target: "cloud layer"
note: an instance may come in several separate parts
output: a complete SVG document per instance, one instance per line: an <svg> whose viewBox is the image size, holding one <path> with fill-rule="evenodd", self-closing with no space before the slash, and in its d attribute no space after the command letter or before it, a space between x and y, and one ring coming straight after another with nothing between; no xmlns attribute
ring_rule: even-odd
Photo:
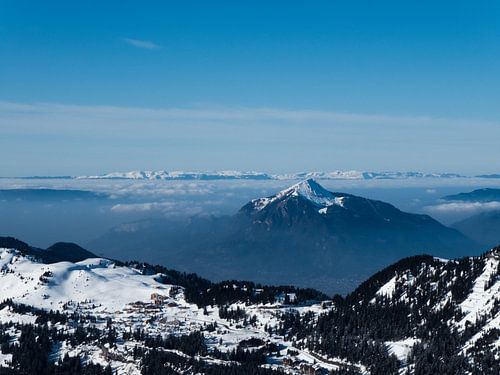
<svg viewBox="0 0 500 375"><path fill-rule="evenodd" d="M500 124L477 120L439 118L424 116L400 116L301 109L202 106L186 108L151 108L75 105L51 103L16 103L0 101L0 146L12 161L9 165L0 166L0 175L69 174L93 174L121 170L183 169L188 170L263 170L269 172L294 172L302 170L419 170L425 172L454 172L466 174L498 172L484 168L500 157L497 141L500 137Z"/></svg>
<svg viewBox="0 0 500 375"><path fill-rule="evenodd" d="M478 213L487 211L500 210L500 202L496 201L491 202L456 202L439 204L434 206L429 206L425 208L428 212L436 214L453 214L451 213L473 215Z"/></svg>
<svg viewBox="0 0 500 375"><path fill-rule="evenodd" d="M29 123L34 120L42 122L45 131L53 129L58 130L76 128L85 120L88 127L92 127L91 122L100 121L107 121L106 128L113 128L119 125L121 129L132 128L136 130L140 124L150 127L161 127L175 123L194 123L205 126L224 123L234 128L239 124L262 123L278 126L286 125L291 128L294 124L306 124L311 128L328 125L337 127L354 126L369 126L376 127L381 125L390 127L394 130L405 128L417 128L434 129L437 133L445 128L449 130L460 128L481 127L496 127L500 124L488 121L442 118L423 116L397 116L378 114L364 114L343 112L312 110L300 110L273 108L219 107L171 108L162 109L154 108L129 107L72 105L53 103L19 103L0 101L0 123L4 123L2 129L9 128L7 120L16 121L9 127L13 129L21 122ZM74 119L76 123L62 122L67 119Z"/></svg>

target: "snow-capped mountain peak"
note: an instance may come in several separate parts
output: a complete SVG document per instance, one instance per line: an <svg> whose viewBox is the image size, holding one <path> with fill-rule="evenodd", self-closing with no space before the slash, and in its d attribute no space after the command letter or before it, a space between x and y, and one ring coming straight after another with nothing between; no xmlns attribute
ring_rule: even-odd
<svg viewBox="0 0 500 375"><path fill-rule="evenodd" d="M318 206L325 207L333 205L343 206L343 202L345 198L341 196L337 196L333 193L327 190L313 179L312 178L302 181L285 190L281 192L285 195L300 196L304 198Z"/></svg>
<svg viewBox="0 0 500 375"><path fill-rule="evenodd" d="M293 197L300 197L310 202L318 208L318 212L325 213L327 207L334 205L343 207L345 197L337 195L325 189L313 179L309 178L279 192L273 196L265 198L260 198L252 201L256 210L260 211L273 202Z"/></svg>

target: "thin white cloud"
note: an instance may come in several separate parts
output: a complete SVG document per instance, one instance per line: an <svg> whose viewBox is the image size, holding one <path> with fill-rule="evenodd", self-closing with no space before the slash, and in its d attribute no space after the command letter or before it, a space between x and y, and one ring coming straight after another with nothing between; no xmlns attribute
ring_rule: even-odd
<svg viewBox="0 0 500 375"><path fill-rule="evenodd" d="M132 46L138 48L152 50L162 48L159 45L151 41L137 39L129 38L123 38L123 41Z"/></svg>
<svg viewBox="0 0 500 375"><path fill-rule="evenodd" d="M466 214L471 215L487 211L500 210L500 202L496 201L491 202L456 202L446 203L430 206L425 207L425 210L431 213L436 214L449 214L447 213Z"/></svg>
<svg viewBox="0 0 500 375"><path fill-rule="evenodd" d="M164 212L173 210L177 208L177 204L173 202L149 202L147 203L121 204L115 204L111 209L112 212L120 213L139 212L160 211Z"/></svg>
<svg viewBox="0 0 500 375"><path fill-rule="evenodd" d="M185 108L161 108L71 105L52 103L17 103L0 101L0 140L5 152L15 158L15 165L0 166L0 175L36 174L51 167L58 172L43 172L47 174L91 174L98 170L168 169L213 170L227 169L250 170L307 170L364 169L381 170L422 169L432 165L437 169L463 173L463 155L468 153L467 164L469 171L495 173L483 168L498 158L497 140L500 136L500 123L471 119L459 119L422 116L400 116L388 114L371 114L284 108L198 106ZM63 169L62 164L61 155L65 155ZM104 157L106 165L101 164Z"/></svg>
<svg viewBox="0 0 500 375"><path fill-rule="evenodd" d="M500 124L481 120L458 119L423 116L397 116L382 114L367 114L299 109L231 107L215 107L207 108L203 107L187 108L157 108L71 105L52 103L35 103L31 104L0 101L0 121L16 118L29 120L36 117L37 122L49 118L51 124L57 124L54 119L111 120L119 120L128 119L136 125L136 121L145 121L166 123L171 122L190 121L198 124L229 123L235 125L239 123L262 123L283 124L304 123L336 125L380 125L400 127L427 127L434 130L434 126L448 127L453 130L459 127L488 126L499 126ZM68 129L68 123L64 121L64 127ZM121 129L127 124L120 122Z"/></svg>
<svg viewBox="0 0 500 375"><path fill-rule="evenodd" d="M215 203L210 201L193 202L177 201L172 201L170 202L156 202L134 203L123 203L117 204L111 207L110 212L117 214L143 213L150 214L159 214L166 217L190 216L203 214L204 212L209 214L212 213Z"/></svg>

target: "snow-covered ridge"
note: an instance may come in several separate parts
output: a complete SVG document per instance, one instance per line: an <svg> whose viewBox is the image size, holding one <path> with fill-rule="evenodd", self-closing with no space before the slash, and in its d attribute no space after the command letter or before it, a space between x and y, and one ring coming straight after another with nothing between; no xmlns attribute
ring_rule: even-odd
<svg viewBox="0 0 500 375"><path fill-rule="evenodd" d="M409 270L396 272L394 276L379 287L370 303L376 303L376 298L386 298L396 303L413 304L414 300L410 300L408 296L425 293L421 280L427 278L428 290L435 291L440 289L444 292L438 303L434 303L431 310L438 312L447 306L455 304L458 313L446 322L449 327L454 328L463 333L467 328L477 323L476 332L463 346L461 351L464 356L472 347L490 334L493 347L500 348L500 338L494 336L494 332L500 329L500 315L498 307L500 292L500 247L491 250L483 256L469 258L471 264L477 263L480 271L472 280L472 287L464 296L463 300L459 303L453 300L452 286L461 278L465 278L468 273L472 274L472 269L463 269L459 271L458 276L454 276L448 285L438 285L438 280L453 271L454 265L458 267L458 260L449 260L438 258L433 259L441 264L428 265L423 264L414 276ZM416 340L411 337L399 342L386 342L390 351L395 354L404 363L411 346ZM420 282L416 280L420 277Z"/></svg>
<svg viewBox="0 0 500 375"><path fill-rule="evenodd" d="M213 364L230 365L234 362L216 357L212 348L224 354L250 343L252 351L269 344L278 349L266 354L266 363L260 367L280 369L287 374L325 374L333 370L350 369L364 375L370 374L364 362L358 363L346 358L330 356L304 344L312 337L284 336L277 330L284 322L284 314L291 313L313 323L310 328L339 307L335 301L293 306L280 301L282 294L276 295L276 303L248 303L244 301L232 302L224 306L212 305L200 306L187 302L183 288L157 283L158 275L149 275L134 268L118 266L108 259L95 258L75 263L65 262L50 264L40 263L16 250L0 248L0 300L11 298L14 303L22 303L47 310L57 310L66 316L67 320L49 321L49 325L73 338L54 341L50 358L56 361L67 355L80 356L87 362L111 365L114 374L141 375L143 362L133 348L146 347L145 338L131 333L141 330L150 337L166 337L202 333L208 351L204 353L188 354L176 348L163 350L187 359L191 358ZM411 305L412 324L403 336L398 332L388 337L384 346L400 360L398 374L414 374L416 360L409 355L416 343L427 344L426 332L413 334L413 327L425 323L427 316L433 317L432 312L445 308L452 312L444 323L455 332L475 329L466 341L457 340L456 349L468 362L491 358L491 363L498 363L500 343L498 332L500 325L500 247L480 256L447 261L430 257L409 266L399 267L375 280L379 285L366 296L383 311L394 303ZM14 322L7 330L11 344L20 340L21 330L17 323L44 325L38 312L27 310L17 310L6 302L0 309L0 323ZM285 190L281 194L300 195L323 204L330 194L312 181L304 181ZM87 341L76 338L76 327L92 329L101 336ZM473 281L459 300L453 297L452 287L463 280ZM3 353L0 349L0 367L12 367L13 354ZM347 314L358 314L366 312L356 300L347 310ZM227 313L242 310L246 316L239 319L231 318ZM102 344L109 336L110 328L117 334L113 343ZM391 317L377 318L383 324L391 324ZM335 327L336 321L322 320ZM466 371L459 373L474 374L479 372ZM74 313L89 317L80 319ZM166 361L165 365L171 366L175 362ZM436 295L443 300L436 303ZM450 302L457 310L450 310Z"/></svg>
<svg viewBox="0 0 500 375"><path fill-rule="evenodd" d="M278 347L285 353L291 348L296 352L299 363L293 373L298 373L299 366L315 366L324 372L342 367L355 367L365 374L363 365L350 363L340 358L335 358L335 363L312 356L307 349L294 348L292 343L279 336L269 334L266 327L277 327L282 313L293 310L299 314L312 313L317 315L326 311L326 307L319 303L305 306L282 306L281 302L249 305L241 301L227 306L230 312L240 308L255 320L252 324L237 324L229 318L222 317L218 305L202 308L186 301L183 287L161 284L156 281L159 275L145 275L133 268L117 266L111 261L99 258L88 259L78 263L64 262L49 264L39 263L16 250L0 248L0 302L8 299L40 309L57 311L68 316L74 313L94 316L95 320L91 325L104 331L109 321L119 337L140 329L152 337L178 336L203 332L207 346L225 352L235 350L242 342L256 340L262 343L269 342ZM87 361L105 366L110 363L115 374L140 375L142 363L133 353L136 346L144 347L144 343L133 337L118 341L113 346L103 345L97 340L73 344L65 341L54 347L52 358L61 359L66 355L74 356L79 355ZM36 325L37 316L28 311L22 314L6 306L0 308L0 323L12 322ZM76 321L66 323L56 323L57 328L69 334L75 331ZM0 367L11 367L12 355L3 354L0 349ZM272 358L273 368L292 369L283 364L281 356ZM194 356L198 360L202 359L212 363L231 364L223 360ZM177 350L165 349L170 352L188 358L186 354ZM11 328L12 337L20 337L20 332ZM210 325L215 329L208 329Z"/></svg>
<svg viewBox="0 0 500 375"><path fill-rule="evenodd" d="M362 180L385 179L393 179L402 180L406 179L439 178L463 178L464 176L452 173L432 173L410 172L394 172L390 171L382 172L377 172L355 171L357 170L323 172L319 171L284 174L271 174L262 172L250 171L249 172L228 170L224 171L206 172L180 171L171 171L162 170L158 171L142 171L114 172L100 175L82 176L74 177L78 179L121 179L144 180L212 180L235 179L264 180L302 180L311 178L323 180Z"/></svg>
<svg viewBox="0 0 500 375"><path fill-rule="evenodd" d="M115 172L101 175L87 176L78 176L77 179L122 179L145 180L201 180L224 179L247 179L262 180L271 179L271 176L267 174L259 172L225 171L208 172L170 171L161 170L159 171L141 171Z"/></svg>
<svg viewBox="0 0 500 375"><path fill-rule="evenodd" d="M0 300L10 299L26 304L48 309L60 309L66 303L70 301L80 302L92 300L93 304L101 306L101 310L112 311L121 309L128 304L137 301L149 301L152 292L168 293L170 286L161 284L155 281L155 276L145 276L128 267L118 267L111 261L99 258L89 259L77 263L63 262L51 264L39 263L20 254L17 250L5 249L0 249Z"/></svg>
<svg viewBox="0 0 500 375"><path fill-rule="evenodd" d="M460 329L464 329L468 321L469 322L475 322L481 316L490 313L494 305L495 297L500 296L500 279L496 276L500 266L500 254L492 253L486 260L484 269L480 276L475 280L472 291L464 301L460 305L461 310L464 314L464 316L457 324ZM500 315L496 317L497 321L500 321Z"/></svg>
<svg viewBox="0 0 500 375"><path fill-rule="evenodd" d="M319 208L318 212L324 214L329 206L336 205L342 207L344 206L345 197L336 195L325 189L315 181L312 179L307 179L279 192L275 195L270 197L251 200L256 210L261 210L270 204L276 201L289 197L301 197L309 201Z"/></svg>

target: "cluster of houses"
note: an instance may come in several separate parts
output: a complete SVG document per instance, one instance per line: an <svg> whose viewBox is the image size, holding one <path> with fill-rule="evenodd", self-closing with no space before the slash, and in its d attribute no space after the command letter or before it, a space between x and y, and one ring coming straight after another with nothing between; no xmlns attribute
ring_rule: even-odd
<svg viewBox="0 0 500 375"><path fill-rule="evenodd" d="M169 307L179 307L177 303L171 300L169 296L157 293L152 293L150 297L150 302L137 301L132 303L128 305L128 308L124 309L124 312L132 312L137 311L154 313L156 312L160 312L161 310L160 306L164 306L165 305Z"/></svg>
<svg viewBox="0 0 500 375"><path fill-rule="evenodd" d="M150 298L153 304L156 305L162 305L166 303L169 299L169 297L161 294L156 293L152 293Z"/></svg>
<svg viewBox="0 0 500 375"><path fill-rule="evenodd" d="M144 302L140 301L137 301L127 305L127 307L123 309L123 312L128 313L138 312L151 314L160 312L161 310L159 306L153 303Z"/></svg>
<svg viewBox="0 0 500 375"><path fill-rule="evenodd" d="M302 374L307 375L320 375L324 373L324 369L318 364L313 364L303 361L299 360L295 357L286 356L288 357L283 358L283 365L299 370Z"/></svg>

